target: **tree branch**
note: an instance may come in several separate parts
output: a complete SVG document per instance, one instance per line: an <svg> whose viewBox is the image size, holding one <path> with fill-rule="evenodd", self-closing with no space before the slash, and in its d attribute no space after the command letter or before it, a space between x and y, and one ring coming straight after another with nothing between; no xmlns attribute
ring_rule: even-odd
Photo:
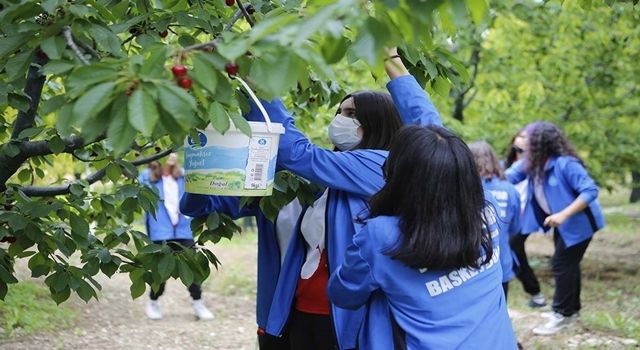
<svg viewBox="0 0 640 350"><path fill-rule="evenodd" d="M27 186L19 187L17 188L28 196L35 197L47 197L68 194L72 185L80 182L80 179L67 184L56 186ZM143 165L162 158L173 152L173 149L168 149L146 157L140 158L131 162L135 166ZM106 166L89 175L85 179L89 184L93 184L103 178L106 174Z"/></svg>
<svg viewBox="0 0 640 350"><path fill-rule="evenodd" d="M73 39L73 35L72 34L69 26L64 26L62 31L65 38L67 42L67 44L72 50L81 62L86 65L89 65L90 63L84 56L84 54L79 48L76 44Z"/></svg>
<svg viewBox="0 0 640 350"><path fill-rule="evenodd" d="M182 52L186 52L194 50L207 50L209 51L215 48L220 41L220 36L210 41L205 43L188 46L183 49L182 48ZM223 31L229 31L238 20L243 16L243 12L241 10L237 10L231 19L231 21L224 27Z"/></svg>
<svg viewBox="0 0 640 350"><path fill-rule="evenodd" d="M242 5L241 0L236 0L238 6L244 16L251 27L253 27L255 24L253 20L245 7L245 6Z"/></svg>
<svg viewBox="0 0 640 350"><path fill-rule="evenodd" d="M14 123L10 142L13 143L17 141L20 134L23 130L33 127L45 80L45 76L40 73L41 66L45 64L48 59L44 56L35 55L34 61L31 65L28 72L24 92L30 99L29 108L26 112L20 111ZM0 192L6 191L6 182L20 167L27 158L26 156L19 154L14 157L10 157L3 152L0 152Z"/></svg>

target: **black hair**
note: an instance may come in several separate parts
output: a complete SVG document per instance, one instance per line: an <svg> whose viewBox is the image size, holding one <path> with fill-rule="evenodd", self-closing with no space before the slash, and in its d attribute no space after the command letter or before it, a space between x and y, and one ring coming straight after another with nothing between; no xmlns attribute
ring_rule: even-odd
<svg viewBox="0 0 640 350"><path fill-rule="evenodd" d="M385 215L400 217L400 226L404 239L386 253L391 256L414 268L443 269L454 269L464 267L476 268L490 260L494 251L485 215L485 203L483 187L472 155L466 144L457 136L442 127L434 126L406 126L398 133L383 168L386 184L370 201L370 217Z"/></svg>
<svg viewBox="0 0 640 350"><path fill-rule="evenodd" d="M578 156L573 146L560 128L556 125L552 123L544 121L539 121L529 124L526 128L529 138L529 150L527 153L527 170L529 175L535 179L544 177L544 167L549 157L556 156L571 156L583 163L582 159Z"/></svg>
<svg viewBox="0 0 640 350"><path fill-rule="evenodd" d="M512 165L518 158L518 153L522 153L522 150L519 150L517 146L515 146L514 142L517 137L522 137L525 132L525 128L523 127L515 133L510 142L509 147L506 154L504 165L504 170L509 169Z"/></svg>
<svg viewBox="0 0 640 350"><path fill-rule="evenodd" d="M340 103L351 97L353 98L356 111L355 116L361 126L363 133L362 141L353 149L377 149L388 150L396 133L402 126L402 122L393 100L389 94L384 92L363 90L346 95Z"/></svg>

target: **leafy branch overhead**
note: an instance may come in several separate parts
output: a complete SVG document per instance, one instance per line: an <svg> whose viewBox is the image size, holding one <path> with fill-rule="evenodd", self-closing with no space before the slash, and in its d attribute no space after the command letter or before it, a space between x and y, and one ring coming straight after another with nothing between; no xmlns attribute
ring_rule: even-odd
<svg viewBox="0 0 640 350"><path fill-rule="evenodd" d="M204 280L220 262L207 247L176 253L165 245L152 244L138 227L142 211L154 212L159 195L136 181L137 168L181 148L185 136L209 125L224 133L232 123L240 130L249 129L241 113L247 105L231 75L242 76L262 98L283 97L296 116L298 125L316 141L327 144L323 131L337 104L347 92L383 86L385 47L397 45L411 71L436 100L445 100L457 92L465 92L465 119L473 117L475 103L488 100L474 91L487 82L483 69L485 44L480 45L479 61L469 75L464 63L471 56L453 52L451 42L461 43L466 32L482 33L500 26L485 0L419 1L415 0L264 1L144 0L128 1L102 0L9 0L0 6L0 241L0 299L16 280L13 266L17 259L27 259L33 277L44 277L54 299L60 303L75 293L85 300L98 297L97 274L128 273L134 298L142 294L147 284L155 288L168 278L179 278L187 285ZM276 175L274 195L257 200L246 199L243 204L258 206L270 219L293 198L309 202L317 189L304 180L284 172ZM226 216L216 213L193 221L194 236L200 244L230 238L241 229Z"/></svg>

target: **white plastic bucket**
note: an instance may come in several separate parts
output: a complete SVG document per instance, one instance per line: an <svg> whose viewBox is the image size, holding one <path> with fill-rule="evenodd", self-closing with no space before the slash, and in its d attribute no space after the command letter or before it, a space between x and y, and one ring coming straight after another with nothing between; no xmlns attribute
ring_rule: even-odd
<svg viewBox="0 0 640 350"><path fill-rule="evenodd" d="M233 126L223 135L210 126L203 130L198 130L200 145L189 136L185 140L185 191L191 193L226 196L268 196L272 194L279 140L280 134L284 133L284 127L279 123L271 123L269 117L260 102L243 80L236 77L241 83L258 106L266 122L249 122L253 136L249 137Z"/></svg>

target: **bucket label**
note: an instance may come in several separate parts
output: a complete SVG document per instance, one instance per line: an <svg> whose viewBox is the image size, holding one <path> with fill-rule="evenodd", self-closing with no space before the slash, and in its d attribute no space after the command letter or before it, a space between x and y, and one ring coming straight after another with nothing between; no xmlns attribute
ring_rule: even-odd
<svg viewBox="0 0 640 350"><path fill-rule="evenodd" d="M271 151L272 137L256 136L251 138L249 144L249 152L247 164L245 171L245 189L267 189L267 178Z"/></svg>

